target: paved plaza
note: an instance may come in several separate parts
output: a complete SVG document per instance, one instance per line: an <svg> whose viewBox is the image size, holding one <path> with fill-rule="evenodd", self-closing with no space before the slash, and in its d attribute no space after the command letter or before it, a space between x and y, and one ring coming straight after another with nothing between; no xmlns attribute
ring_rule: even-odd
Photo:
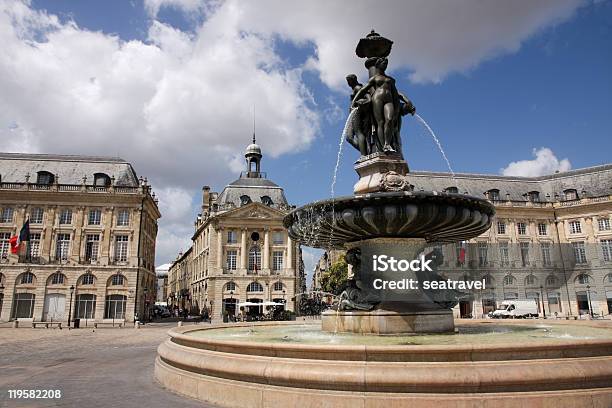
<svg viewBox="0 0 612 408"><path fill-rule="evenodd" d="M138 330L131 328L115 329L105 328L94 331L90 328L73 330L0 328L0 407L144 407L148 408L189 407L201 407L206 405L174 394L162 388L153 378L153 369L157 346L165 339L167 330L177 323L150 324ZM9 389L60 389L62 394L61 399L9 399Z"/></svg>

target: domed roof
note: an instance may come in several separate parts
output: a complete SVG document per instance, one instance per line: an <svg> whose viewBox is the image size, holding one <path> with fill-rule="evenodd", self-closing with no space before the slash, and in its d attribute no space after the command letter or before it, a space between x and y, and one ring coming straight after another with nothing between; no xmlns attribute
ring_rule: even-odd
<svg viewBox="0 0 612 408"><path fill-rule="evenodd" d="M245 152L245 155L253 154L262 155L261 151L261 147L255 143L251 143L253 144L248 145Z"/></svg>

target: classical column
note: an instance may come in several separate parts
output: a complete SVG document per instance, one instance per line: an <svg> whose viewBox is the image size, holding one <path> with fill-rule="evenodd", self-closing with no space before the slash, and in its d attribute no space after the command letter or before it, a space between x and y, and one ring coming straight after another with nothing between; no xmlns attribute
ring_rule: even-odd
<svg viewBox="0 0 612 408"><path fill-rule="evenodd" d="M221 269L223 264L222 262L223 254L223 229L224 228L220 227L217 230L217 240L218 238L217 245L217 267Z"/></svg>
<svg viewBox="0 0 612 408"><path fill-rule="evenodd" d="M265 270L269 269L269 250L270 252L269 243L269 229L266 228L264 234L264 239L263 260L263 264L262 269Z"/></svg>
<svg viewBox="0 0 612 408"><path fill-rule="evenodd" d="M294 245L290 237L288 235L287 240L287 258L286 263L287 261L286 269L293 269L293 245Z"/></svg>
<svg viewBox="0 0 612 408"><path fill-rule="evenodd" d="M248 254L247 245L247 232L246 228L243 228L241 232L241 245L240 260L241 258L240 267L242 269L247 269L247 252Z"/></svg>

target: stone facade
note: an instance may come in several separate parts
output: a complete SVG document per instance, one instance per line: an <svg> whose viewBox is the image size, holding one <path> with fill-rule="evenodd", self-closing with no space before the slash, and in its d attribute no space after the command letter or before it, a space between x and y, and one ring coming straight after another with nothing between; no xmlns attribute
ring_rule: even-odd
<svg viewBox="0 0 612 408"><path fill-rule="evenodd" d="M155 298L155 243L160 215L156 201L146 180L138 179L131 165L122 159L97 157L17 154L0 154L0 320L68 321L69 311L72 319L80 317L82 325L106 321L133 321L135 313L142 317ZM30 243L23 245L19 254L11 254L8 239L18 234L28 218L30 227Z"/></svg>
<svg viewBox="0 0 612 408"><path fill-rule="evenodd" d="M195 222L191 248L179 256L169 269L169 303L196 312L206 308L215 319L226 313L236 315L244 306L244 313L256 314L265 313L267 305L284 304L286 309L295 311L295 295L304 290L304 274L300 246L289 238L282 222L283 218L291 209L280 187L268 179L260 169L262 155L260 147L254 143L247 147L246 156L247 169L238 179L226 186L221 193L211 192L207 185L202 190L202 210ZM247 306L242 303L261 303L262 306Z"/></svg>
<svg viewBox="0 0 612 408"><path fill-rule="evenodd" d="M455 316L481 317L505 299L537 299L540 315L577 316L590 314L609 315L612 311L612 198L610 193L612 184L612 165L603 165L540 177L514 177L473 174L456 174L453 178L449 173L411 172L408 177L416 190L441 191L485 197L495 205L496 213L490 230L466 243L439 245L444 255L444 263L438 268L442 275L452 279L485 279L487 290L475 293L473 301L463 302L455 308ZM321 278L315 269L315 283Z"/></svg>

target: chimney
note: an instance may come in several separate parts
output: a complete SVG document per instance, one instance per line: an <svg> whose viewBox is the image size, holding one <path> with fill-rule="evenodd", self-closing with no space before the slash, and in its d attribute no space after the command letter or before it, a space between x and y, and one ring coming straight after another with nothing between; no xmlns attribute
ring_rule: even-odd
<svg viewBox="0 0 612 408"><path fill-rule="evenodd" d="M206 214L210 211L208 211L210 204L210 187L208 186L203 186L202 191L202 214Z"/></svg>

